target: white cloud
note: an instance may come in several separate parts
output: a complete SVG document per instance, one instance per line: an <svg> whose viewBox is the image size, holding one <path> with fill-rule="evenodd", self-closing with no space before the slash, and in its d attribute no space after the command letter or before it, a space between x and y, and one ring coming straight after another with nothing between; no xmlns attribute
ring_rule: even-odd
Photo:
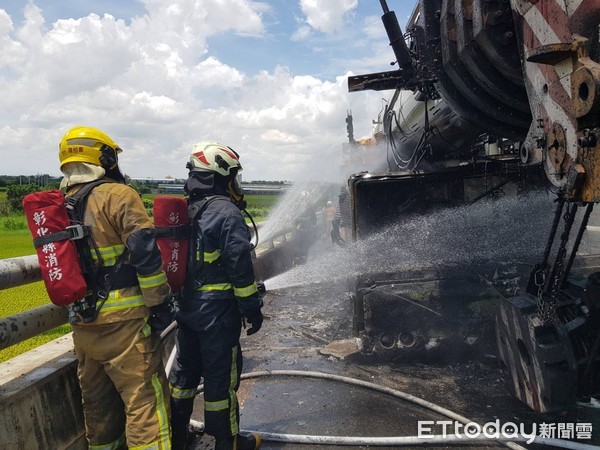
<svg viewBox="0 0 600 450"><path fill-rule="evenodd" d="M176 119L180 119L178 112L176 108L177 102L170 98L160 95L156 96L144 91L134 94L131 103L135 113L134 116L153 120L162 121Z"/></svg>
<svg viewBox="0 0 600 450"><path fill-rule="evenodd" d="M242 0L145 0L146 13L127 22L107 14L62 19L50 24L45 23L42 9L30 2L25 9L25 19L11 17L0 8L0 124L0 147L1 173L23 174L48 173L58 175L57 145L65 131L75 125L95 126L108 132L125 150L120 161L124 171L134 177L186 176L185 163L194 142L203 139L217 139L240 151L245 179L301 179L307 176L307 165L311 176L320 175L313 165L322 170L334 170L345 138L345 118L348 108L354 111L356 136L369 133L371 120L378 112L380 93L348 94L345 74L330 82L313 76L299 76L284 66L250 75L212 55L206 39L218 33L232 33L248 36L247 45L253 45L252 39L261 39L265 32L261 17L271 7L267 4ZM308 0L303 2L308 22L318 31L329 32L341 26L344 14L356 7L356 1L322 2L320 13ZM35 151L36 157L25 161L15 149L25 152Z"/></svg>
<svg viewBox="0 0 600 450"><path fill-rule="evenodd" d="M207 87L219 87L227 89L228 88L241 87L244 81L244 75L234 68L222 63L212 56L197 65L194 69L192 76L195 75L197 84Z"/></svg>
<svg viewBox="0 0 600 450"><path fill-rule="evenodd" d="M45 21L43 17L41 9L36 6L32 3L29 3L25 6L24 13L25 20L22 27L18 30L18 36L20 40L30 46L40 44L45 31Z"/></svg>
<svg viewBox="0 0 600 450"><path fill-rule="evenodd" d="M266 10L264 3L253 3L246 0L181 0L176 2L160 0L142 0L149 14L134 21L134 27L143 29L156 31L160 28L169 33L174 40L179 40L182 46L188 48L200 43L207 37L224 32L232 32L245 35L256 36L261 35L265 32L260 14Z"/></svg>
<svg viewBox="0 0 600 450"><path fill-rule="evenodd" d="M270 129L261 134L261 140L266 144L277 145L296 144L300 141L300 137L296 135L284 132L277 129Z"/></svg>
<svg viewBox="0 0 600 450"><path fill-rule="evenodd" d="M350 11L356 8L358 4L358 0L330 0L326 1L310 0L300 0L300 6L306 17L306 22L313 28L324 33L335 33L342 27L344 16Z"/></svg>
<svg viewBox="0 0 600 450"><path fill-rule="evenodd" d="M302 26L300 26L294 33L291 38L292 41L300 41L305 39L310 36L312 30L310 26L306 25Z"/></svg>
<svg viewBox="0 0 600 450"><path fill-rule="evenodd" d="M388 42L387 33L386 35L385 29L382 24L381 18L378 16L369 16L364 19L362 29L364 34L368 39L383 42Z"/></svg>
<svg viewBox="0 0 600 450"><path fill-rule="evenodd" d="M13 23L10 17L4 10L0 10L0 69L4 69L19 70L23 61L25 60L25 53L23 45L10 37L14 29Z"/></svg>

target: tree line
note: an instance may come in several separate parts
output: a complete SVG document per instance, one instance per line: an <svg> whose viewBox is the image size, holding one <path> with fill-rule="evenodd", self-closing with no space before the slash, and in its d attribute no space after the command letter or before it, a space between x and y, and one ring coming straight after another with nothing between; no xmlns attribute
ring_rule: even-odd
<svg viewBox="0 0 600 450"><path fill-rule="evenodd" d="M28 194L44 190L58 189L62 177L58 177L45 174L39 174L37 175L0 175L0 191L6 191L6 201L0 201L0 215L7 215L17 212L22 212L22 199ZM126 181L141 194L151 194L153 190L158 188L158 184L154 186L150 184L140 184L125 175ZM286 181L277 181L258 180L241 183L244 185L282 185L289 183Z"/></svg>
<svg viewBox="0 0 600 450"><path fill-rule="evenodd" d="M0 188L6 187L14 185L25 185L30 184L40 186L54 185L54 184L58 185L62 177L53 176L48 174L38 174L34 175L0 175Z"/></svg>

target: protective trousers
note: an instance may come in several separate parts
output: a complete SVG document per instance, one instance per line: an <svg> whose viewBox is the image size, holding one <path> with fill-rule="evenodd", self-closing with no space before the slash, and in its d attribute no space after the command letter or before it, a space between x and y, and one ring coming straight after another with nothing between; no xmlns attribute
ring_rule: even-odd
<svg viewBox="0 0 600 450"><path fill-rule="evenodd" d="M126 444L129 449L151 449L170 450L169 393L161 357L162 346L159 337L152 333L144 318L106 324L83 326L73 326L73 336L75 351L79 361L78 374L82 393L86 432L90 450L111 450L123 448Z"/></svg>
<svg viewBox="0 0 600 450"><path fill-rule="evenodd" d="M180 321L177 336L178 353L170 376L173 442L173 449L184 448L194 400L200 380L204 377L204 410L205 432L217 438L237 435L239 429L239 411L237 399L237 390L239 386L242 369L242 354L239 340L242 326L226 326L221 323L204 331L196 331L188 327Z"/></svg>

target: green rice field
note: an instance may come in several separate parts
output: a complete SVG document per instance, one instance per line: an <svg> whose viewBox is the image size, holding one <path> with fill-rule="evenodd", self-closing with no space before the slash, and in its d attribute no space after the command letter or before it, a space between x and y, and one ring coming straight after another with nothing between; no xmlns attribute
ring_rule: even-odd
<svg viewBox="0 0 600 450"><path fill-rule="evenodd" d="M246 195L244 197L248 204L246 211L251 214L255 221L258 222L264 220L270 211L277 203L281 196L276 194L274 195ZM145 194L141 197L145 200L152 200L157 196L161 195L163 194ZM172 195L175 196L179 196L184 197L181 195Z"/></svg>
<svg viewBox="0 0 600 450"><path fill-rule="evenodd" d="M0 317L4 317L46 304L50 302L42 281L0 291ZM0 219L0 259L10 258L35 254L31 236L27 230L8 231L1 227L2 221ZM64 325L0 351L0 363L17 355L70 332L70 326Z"/></svg>
<svg viewBox="0 0 600 450"><path fill-rule="evenodd" d="M8 217L0 217L0 259L11 258L35 254L35 252L25 219L23 215L12 215ZM42 281L0 291L0 318L9 316L19 312L41 306L50 302ZM33 348L70 332L70 325L65 325L0 351L0 363ZM276 203L280 196L276 195L252 195L245 198L248 202L248 210L253 216L256 221L263 220L269 211ZM0 191L0 202L5 198L5 192ZM144 198L154 199L154 195L144 195Z"/></svg>

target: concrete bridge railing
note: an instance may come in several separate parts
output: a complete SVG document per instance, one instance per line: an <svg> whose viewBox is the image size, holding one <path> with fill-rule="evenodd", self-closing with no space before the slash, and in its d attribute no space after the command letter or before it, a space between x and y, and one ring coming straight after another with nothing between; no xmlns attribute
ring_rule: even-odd
<svg viewBox="0 0 600 450"><path fill-rule="evenodd" d="M80 391L76 375L77 362L73 350L72 340L69 334L20 355L0 364L0 449L15 450L87 450L87 445L84 435L84 425ZM0 319L0 350L67 323L67 309L49 304ZM254 266L257 280L266 280L290 268L294 257L294 241L292 229L285 229L259 246L254 253ZM42 280L36 255L0 260L0 291ZM0 301L11 301L9 297L0 295Z"/></svg>

